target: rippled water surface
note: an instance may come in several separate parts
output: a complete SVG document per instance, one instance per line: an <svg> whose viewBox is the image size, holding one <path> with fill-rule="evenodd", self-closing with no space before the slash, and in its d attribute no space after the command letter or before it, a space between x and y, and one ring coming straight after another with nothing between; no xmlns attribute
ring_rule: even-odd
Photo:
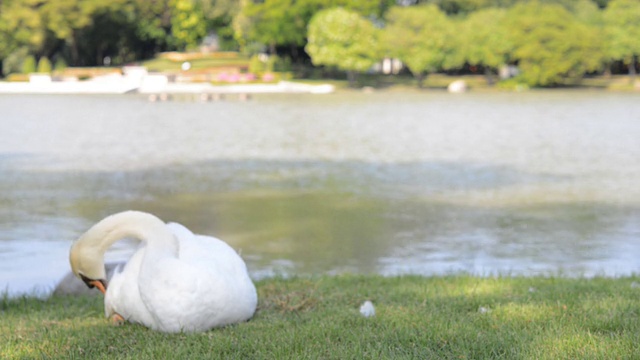
<svg viewBox="0 0 640 360"><path fill-rule="evenodd" d="M248 102L229 101L213 103L183 102L150 103L138 96L0 96L0 288L13 293L51 289L68 270L67 254L71 241L104 216L126 209L148 210L168 221L177 221L199 233L217 235L242 252L254 277L284 274L360 272L390 274L413 273L429 275L463 271L482 275L501 273L511 274L626 275L640 271L640 95L629 93L577 92L540 92L449 95L445 93L397 93L260 96ZM125 259L133 245L125 242L108 255L110 259Z"/></svg>

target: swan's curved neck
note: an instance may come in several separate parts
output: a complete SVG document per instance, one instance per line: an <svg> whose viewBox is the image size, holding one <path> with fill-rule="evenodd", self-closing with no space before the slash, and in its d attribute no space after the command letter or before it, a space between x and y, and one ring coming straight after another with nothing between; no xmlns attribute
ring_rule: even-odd
<svg viewBox="0 0 640 360"><path fill-rule="evenodd" d="M83 237L89 239L98 249L102 254L116 242L124 238L134 238L146 243L150 249L164 249L175 254L177 250L177 244L176 240L163 221L153 215L147 213L134 211L127 211L110 216L104 219L92 227Z"/></svg>
<svg viewBox="0 0 640 360"><path fill-rule="evenodd" d="M163 256L178 256L178 242L162 220L150 214L136 211L127 211L109 216L92 227L73 244L70 253L70 260L72 269L78 276L82 275L94 280L105 279L106 275L104 269L104 255L107 249L116 242L124 238L134 238L146 243L147 252L151 252Z"/></svg>

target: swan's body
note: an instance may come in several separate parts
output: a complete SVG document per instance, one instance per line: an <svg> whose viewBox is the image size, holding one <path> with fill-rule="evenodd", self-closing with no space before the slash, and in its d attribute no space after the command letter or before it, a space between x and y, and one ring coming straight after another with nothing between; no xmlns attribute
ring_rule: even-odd
<svg viewBox="0 0 640 360"><path fill-rule="evenodd" d="M126 320L144 325L153 329L166 332L201 331L247 320L253 316L257 302L256 290L247 272L245 263L235 251L221 240L207 236L195 235L182 225L172 223L166 224L154 216L146 213L129 211L113 215L95 225L72 246L70 257L73 271L86 281L103 279L99 270L103 262L104 251L114 242L125 237L132 237L141 240L141 246L123 268L116 270L105 293L105 313L107 317L119 315Z"/></svg>

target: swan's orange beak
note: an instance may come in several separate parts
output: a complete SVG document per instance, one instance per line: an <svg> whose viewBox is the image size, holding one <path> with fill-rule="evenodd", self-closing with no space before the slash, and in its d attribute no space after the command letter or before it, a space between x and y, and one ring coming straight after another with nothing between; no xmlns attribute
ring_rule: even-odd
<svg viewBox="0 0 640 360"><path fill-rule="evenodd" d="M97 280L93 280L88 282L88 284L92 285L98 289L104 294L102 295L106 294L106 288L103 283L102 281Z"/></svg>
<svg viewBox="0 0 640 360"><path fill-rule="evenodd" d="M106 294L106 290L107 284L106 280L94 280L87 277L82 274L79 274L79 276L84 283L90 288L96 287L97 288L104 294Z"/></svg>

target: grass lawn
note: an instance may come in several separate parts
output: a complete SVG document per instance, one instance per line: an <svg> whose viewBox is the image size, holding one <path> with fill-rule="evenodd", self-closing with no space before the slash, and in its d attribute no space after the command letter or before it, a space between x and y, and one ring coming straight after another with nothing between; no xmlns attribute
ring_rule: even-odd
<svg viewBox="0 0 640 360"><path fill-rule="evenodd" d="M146 67L151 71L168 72L180 72L183 62L188 61L191 65L191 71L206 70L212 70L230 68L246 69L249 65L249 59L236 53L216 53L208 55L192 56L190 57L186 54L174 53L176 54L165 54L143 62L140 64Z"/></svg>
<svg viewBox="0 0 640 360"><path fill-rule="evenodd" d="M0 359L78 358L107 359L367 359L630 359L640 359L640 277L587 279L503 277L483 278L460 275L447 277L413 277L345 276L263 280L257 283L260 301L256 316L249 322L197 334L161 334L133 324L113 328L103 316L102 297L60 297L43 300L35 298L0 299ZM362 317L358 310L361 303L368 299L375 303L376 315L370 318Z"/></svg>

